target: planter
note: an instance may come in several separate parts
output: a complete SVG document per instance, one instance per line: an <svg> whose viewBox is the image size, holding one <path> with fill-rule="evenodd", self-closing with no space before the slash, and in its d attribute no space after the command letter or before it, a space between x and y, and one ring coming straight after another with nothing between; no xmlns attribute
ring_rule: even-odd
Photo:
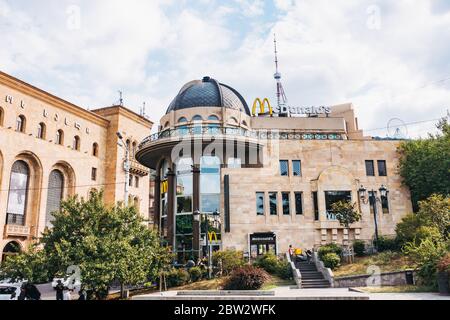
<svg viewBox="0 0 450 320"><path fill-rule="evenodd" d="M437 283L438 281L439 293L442 295L449 295L450 293L449 279L449 275L448 272L438 272Z"/></svg>

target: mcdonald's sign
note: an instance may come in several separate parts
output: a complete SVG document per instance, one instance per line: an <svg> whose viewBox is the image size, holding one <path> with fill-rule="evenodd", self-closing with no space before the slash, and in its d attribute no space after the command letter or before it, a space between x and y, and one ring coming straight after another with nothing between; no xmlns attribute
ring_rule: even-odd
<svg viewBox="0 0 450 320"><path fill-rule="evenodd" d="M161 194L167 193L168 191L168 180L163 180L165 181L161 181Z"/></svg>
<svg viewBox="0 0 450 320"><path fill-rule="evenodd" d="M213 241L218 242L218 240L217 233L215 232L208 232L208 239L211 244Z"/></svg>
<svg viewBox="0 0 450 320"><path fill-rule="evenodd" d="M260 112L258 114L265 114L266 112L265 107L267 103L267 105L269 114L271 115L269 116L273 116L273 111L274 111L267 97L262 100L260 98L256 98L253 104L252 113L253 117L257 115L257 109L259 103L259 108Z"/></svg>

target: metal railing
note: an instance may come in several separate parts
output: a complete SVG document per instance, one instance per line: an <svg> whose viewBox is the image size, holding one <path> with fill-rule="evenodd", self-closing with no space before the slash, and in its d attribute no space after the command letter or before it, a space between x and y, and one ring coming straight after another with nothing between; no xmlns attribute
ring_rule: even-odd
<svg viewBox="0 0 450 320"><path fill-rule="evenodd" d="M7 224L10 225L15 225L24 226L25 224L25 216L23 215L12 214L8 214L7 217Z"/></svg>
<svg viewBox="0 0 450 320"><path fill-rule="evenodd" d="M143 140L139 146L140 149L147 143L169 138L176 138L202 136L235 136L262 139L299 140L343 140L342 134L338 133L310 133L286 132L275 130L257 130L251 131L243 128L233 127L223 127L207 125L203 126L197 125L199 126L184 126L174 129L168 129L151 135Z"/></svg>

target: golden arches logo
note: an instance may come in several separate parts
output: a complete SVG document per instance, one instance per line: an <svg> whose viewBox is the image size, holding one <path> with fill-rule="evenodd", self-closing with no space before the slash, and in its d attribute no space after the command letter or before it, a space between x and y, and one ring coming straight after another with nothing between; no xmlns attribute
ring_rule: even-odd
<svg viewBox="0 0 450 320"><path fill-rule="evenodd" d="M259 107L260 111L259 114L265 114L265 107L267 103L269 113L271 117L273 114L273 109L267 97L262 100L260 98L256 98L253 104L252 113L253 116L256 116L257 113L256 113L258 105L259 103Z"/></svg>
<svg viewBox="0 0 450 320"><path fill-rule="evenodd" d="M164 181L162 181L161 184L161 194L167 193L168 191L168 181L166 180Z"/></svg>
<svg viewBox="0 0 450 320"><path fill-rule="evenodd" d="M208 232L208 236L209 242L213 242L213 240L214 239L215 239L214 241L217 242L218 242L218 240L217 233L215 232Z"/></svg>

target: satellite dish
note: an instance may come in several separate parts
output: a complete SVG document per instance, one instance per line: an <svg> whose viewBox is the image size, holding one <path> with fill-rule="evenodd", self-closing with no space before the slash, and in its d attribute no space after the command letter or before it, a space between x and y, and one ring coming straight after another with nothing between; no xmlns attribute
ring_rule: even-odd
<svg viewBox="0 0 450 320"><path fill-rule="evenodd" d="M394 139L407 139L408 135L408 130L406 125L404 121L398 118L394 118L390 119L387 125L387 129L388 137Z"/></svg>

